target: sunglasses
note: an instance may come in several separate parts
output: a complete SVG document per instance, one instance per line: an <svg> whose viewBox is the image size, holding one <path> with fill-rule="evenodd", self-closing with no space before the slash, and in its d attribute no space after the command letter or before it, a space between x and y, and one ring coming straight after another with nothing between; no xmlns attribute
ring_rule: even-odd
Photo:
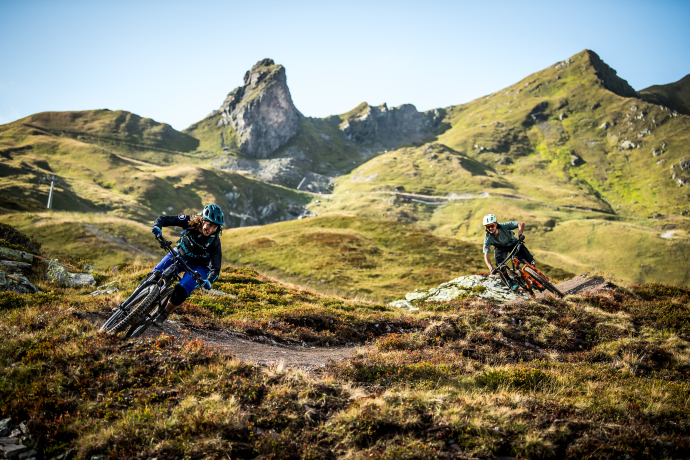
<svg viewBox="0 0 690 460"><path fill-rule="evenodd" d="M485 227L487 230L491 230L495 228L496 226L497 228L497 224L493 223L495 224L490 224L485 226Z"/></svg>

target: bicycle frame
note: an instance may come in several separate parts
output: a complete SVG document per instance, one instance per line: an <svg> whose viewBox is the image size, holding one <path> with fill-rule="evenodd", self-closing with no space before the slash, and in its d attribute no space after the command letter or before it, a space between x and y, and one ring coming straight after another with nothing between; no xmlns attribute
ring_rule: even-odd
<svg viewBox="0 0 690 460"><path fill-rule="evenodd" d="M181 266L184 272L189 273L200 286L203 282L201 276L188 265L184 260L171 246L172 242L164 240L163 238L155 237L163 249L167 250L174 262L165 270L161 273L155 272L151 273L132 293L125 301L120 304L118 308L126 315L130 314L129 306L131 302L137 298L138 294L152 284L157 284L160 288L160 293L157 299L157 307L150 312L157 311L164 308L172 292L172 285L175 280L181 281L181 277L177 270ZM152 319L151 312L139 324L141 324L136 329L147 328Z"/></svg>
<svg viewBox="0 0 690 460"><path fill-rule="evenodd" d="M516 256L523 244L520 240L518 242L508 255L505 260L498 265L499 275L506 285L510 286L510 284L503 273L503 268L510 270L517 275L516 278L520 286L517 291L527 291L530 295L534 295L532 287L536 287L538 290L542 291L546 288L523 270L520 266L521 262ZM534 266L524 261L524 266L530 267L538 273L541 274ZM513 267L512 268L508 266L508 261L512 262Z"/></svg>

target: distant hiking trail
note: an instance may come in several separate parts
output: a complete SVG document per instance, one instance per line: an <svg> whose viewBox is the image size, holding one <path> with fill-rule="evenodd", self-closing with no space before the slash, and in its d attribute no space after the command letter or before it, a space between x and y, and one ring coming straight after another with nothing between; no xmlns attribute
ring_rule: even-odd
<svg viewBox="0 0 690 460"><path fill-rule="evenodd" d="M281 365L299 368L309 371L323 367L330 360L341 360L353 357L357 351L357 347L306 347L269 343L271 339L260 337L251 340L243 334L220 328L214 330L195 327L188 323L183 316L181 322L167 321L162 329L152 325L144 335L148 337L155 337L162 332L186 340L203 340L207 345L214 346L231 355L238 360L263 365ZM558 289L565 294L575 294L594 293L612 287L612 284L600 277L588 278L584 275L580 275L572 279L556 285ZM110 315L110 310L106 311L83 313L87 318L99 325L103 323ZM523 302L522 298L505 303L512 304ZM543 298L547 293L538 293L536 298Z"/></svg>

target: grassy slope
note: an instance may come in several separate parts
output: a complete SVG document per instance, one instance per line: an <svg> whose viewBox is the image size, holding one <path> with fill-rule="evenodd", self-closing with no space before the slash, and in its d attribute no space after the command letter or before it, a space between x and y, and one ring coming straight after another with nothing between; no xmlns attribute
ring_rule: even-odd
<svg viewBox="0 0 690 460"><path fill-rule="evenodd" d="M331 292L353 296L357 295L384 301L398 299L416 288L430 288L459 276L473 274L486 270L480 251L475 247L456 239L439 237L418 227L390 220L373 219L358 217L330 216L227 231L223 237L224 261L237 265L242 264L253 266L286 280L309 286L323 292ZM543 268L550 276L565 277L566 273L555 271L550 267Z"/></svg>
<svg viewBox="0 0 690 460"><path fill-rule="evenodd" d="M404 147L378 156L339 179L332 196L310 206L319 215L337 214L392 218L429 229L439 236L460 238L479 246L484 233L479 224L483 215L490 212L502 219L527 221L529 245L541 261L570 272L595 269L607 270L630 282L663 281L687 285L690 281L684 258L688 252L690 220L683 216L689 210L687 194L671 179L669 165L675 164L688 153L686 119L640 100L620 96L602 87L596 75L596 62L587 51L572 57L570 66L562 68L551 67L501 91L461 106L450 107L446 112L451 128L429 144ZM488 193L491 198L456 201L447 204L429 205L395 199L392 190L425 195L471 194ZM620 151L619 144L627 138L643 147ZM542 104L544 117L535 123L528 114ZM659 148L665 142L665 153L653 158L651 148ZM571 165L572 153L586 161L578 166ZM671 239L659 238L670 228L676 232ZM614 128L598 129L604 121L615 122ZM636 134L649 127L651 134L638 138ZM589 208L596 212L582 212L574 208Z"/></svg>
<svg viewBox="0 0 690 460"><path fill-rule="evenodd" d="M145 151L145 147L153 147L180 153L196 150L199 144L199 140L175 130L168 124L160 123L148 118L143 118L135 114L121 110L115 111L104 109L69 112L45 112L32 115L11 124L27 124L33 127L57 134L63 134L77 137L94 142L125 142L138 145Z"/></svg>
<svg viewBox="0 0 690 460"><path fill-rule="evenodd" d="M122 144L97 144L76 138L46 134L21 125L20 121L0 127L0 148L3 152L0 162L0 173L3 177L1 187L0 207L8 211L44 211L50 185L43 178L55 174L59 179L55 187L53 210L74 212L109 212L124 218L131 218L139 222L149 222L162 213L197 213L206 203L214 202L239 215L246 213L248 203L256 209L272 202L276 203L279 213L270 217L277 219L287 216L286 211L291 205L308 203L310 196L205 166L201 160L162 151L141 151L132 156ZM242 218L229 216L230 225L240 225ZM228 200L226 193L238 193L239 197Z"/></svg>
<svg viewBox="0 0 690 460"><path fill-rule="evenodd" d="M687 75L683 78L676 82L664 85L654 85L645 89L640 91L641 96L668 106L686 115L690 115L690 75Z"/></svg>
<svg viewBox="0 0 690 460"><path fill-rule="evenodd" d="M563 69L553 66L529 76L516 84L493 94L447 111L451 128L440 136L438 141L491 165L500 156L509 156L514 164L498 167L500 171L514 176L532 197L542 200L551 200L548 185L541 193L531 190L532 184L555 184L574 191L576 196L589 193L625 217L646 217L652 213L675 214L690 210L686 192L671 179L670 166L689 154L690 132L687 128L688 118L682 115L676 117L669 111L636 98L620 96L604 88L597 75L600 70L590 52L586 51L571 57L571 64ZM528 115L542 104L543 119L535 122ZM641 147L622 151L619 146L627 139ZM584 164L573 166L570 161L573 153L584 159ZM491 148L500 153L478 153L475 145ZM666 143L665 152L659 157L652 156L652 149L660 149L662 143ZM616 124L606 130L599 128L605 122ZM561 113L567 117L560 121Z"/></svg>
<svg viewBox="0 0 690 460"><path fill-rule="evenodd" d="M10 225L42 242L43 256L60 259L71 258L88 261L100 270L122 263L151 262L159 260L164 254L151 235L149 226L129 220L103 214L45 212L41 213L16 213L4 216L3 222ZM169 239L175 238L175 234L166 228L164 232Z"/></svg>
<svg viewBox="0 0 690 460"><path fill-rule="evenodd" d="M196 294L172 318L184 327L233 329L251 336L265 336L284 343L333 344L372 342L349 360L335 362L315 374L238 362L199 342L165 336L128 342L99 334L88 313L110 311L152 267L134 265L106 277L102 282L119 280L122 293L94 298L85 295L89 290L60 289L35 280L46 293L21 296L0 292L0 366L0 415L27 424L38 452L49 459L71 449L78 459L94 456L180 458L268 457L278 452L287 458L426 458L451 457L584 458L595 453L598 458L686 458L690 453L688 401L690 362L690 290L660 285L645 285L560 300L549 299L507 306L497 315L495 305L475 300L423 305L421 311L408 313L375 304L347 301L279 283L246 269L225 267L217 286L237 296L220 298Z"/></svg>
<svg viewBox="0 0 690 460"><path fill-rule="evenodd" d="M225 147L236 156L241 157L242 155L239 150L237 135L236 131L230 126L217 126L218 117L209 117L198 122L183 130L184 133L199 140L199 150L205 152L223 152Z"/></svg>

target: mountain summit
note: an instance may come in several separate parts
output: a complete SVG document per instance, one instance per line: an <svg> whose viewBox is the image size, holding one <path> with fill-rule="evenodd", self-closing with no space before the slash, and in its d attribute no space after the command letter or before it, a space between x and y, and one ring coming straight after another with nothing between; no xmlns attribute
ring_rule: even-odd
<svg viewBox="0 0 690 460"><path fill-rule="evenodd" d="M244 76L244 86L236 88L230 92L219 110L212 112L209 117L217 119L216 126L232 126L237 134L238 147L246 155L257 158L266 158L273 152L285 144L299 132L299 123L302 116L293 104L287 84L285 69L282 65L276 65L272 59L263 59L255 64Z"/></svg>

